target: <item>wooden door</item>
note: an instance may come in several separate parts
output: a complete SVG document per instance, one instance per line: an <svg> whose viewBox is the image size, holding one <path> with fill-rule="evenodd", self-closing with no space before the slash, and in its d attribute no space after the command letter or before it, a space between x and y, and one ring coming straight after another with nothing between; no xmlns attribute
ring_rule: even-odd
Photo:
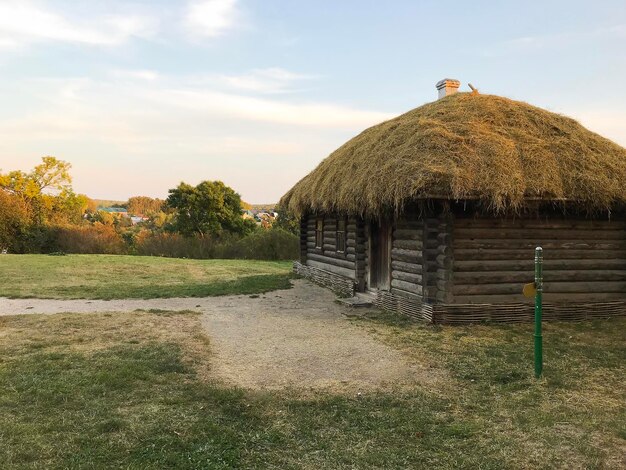
<svg viewBox="0 0 626 470"><path fill-rule="evenodd" d="M381 221L379 222L372 222L371 227L370 247L371 259L370 287L383 290L390 290L390 271L391 224L387 221Z"/></svg>

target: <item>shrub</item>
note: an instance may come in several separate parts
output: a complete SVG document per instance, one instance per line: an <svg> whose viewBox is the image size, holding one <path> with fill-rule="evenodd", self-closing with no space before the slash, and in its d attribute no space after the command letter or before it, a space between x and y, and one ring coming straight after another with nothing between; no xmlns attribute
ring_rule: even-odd
<svg viewBox="0 0 626 470"><path fill-rule="evenodd" d="M135 237L134 242L136 254L143 255L171 257L204 259L213 258L215 251L215 240L209 237L202 238L197 236L187 237L177 233L153 233L149 231L142 231Z"/></svg>
<svg viewBox="0 0 626 470"><path fill-rule="evenodd" d="M30 216L26 204L19 198L0 190L0 249L6 248L11 252L22 252L26 251L26 246L25 239L28 233L30 225Z"/></svg>
<svg viewBox="0 0 626 470"><path fill-rule="evenodd" d="M217 247L216 253L217 257L222 258L256 259L261 260L291 260L299 258L299 237L280 228L272 228L265 230L258 230L240 239L229 242L223 243Z"/></svg>
<svg viewBox="0 0 626 470"><path fill-rule="evenodd" d="M140 232L135 238L134 242L136 254L143 255L202 259L219 258L273 260L287 260L296 259L299 255L299 244L298 237L282 229L271 229L265 230L259 229L241 238L231 235L224 235L220 237L202 237L196 236L186 237L176 233L154 233L147 231Z"/></svg>
<svg viewBox="0 0 626 470"><path fill-rule="evenodd" d="M54 227L52 230L55 236L56 241L55 246L53 251L60 251L68 253L87 254L122 254L126 252L126 245L121 237L112 226L95 223L96 224L79 226L73 225Z"/></svg>

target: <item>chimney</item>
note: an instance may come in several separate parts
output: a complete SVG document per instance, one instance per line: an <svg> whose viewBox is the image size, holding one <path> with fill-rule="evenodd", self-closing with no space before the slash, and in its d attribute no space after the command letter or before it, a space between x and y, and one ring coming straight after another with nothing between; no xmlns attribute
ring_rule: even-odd
<svg viewBox="0 0 626 470"><path fill-rule="evenodd" d="M453 94L457 93L458 89L460 86L460 81L453 79L446 78L437 82L436 87L438 91L438 99L440 99Z"/></svg>

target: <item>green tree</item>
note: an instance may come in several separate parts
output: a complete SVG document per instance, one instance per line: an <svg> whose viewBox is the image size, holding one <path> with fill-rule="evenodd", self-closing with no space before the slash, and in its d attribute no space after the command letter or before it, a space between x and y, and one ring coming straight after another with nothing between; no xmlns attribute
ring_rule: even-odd
<svg viewBox="0 0 626 470"><path fill-rule="evenodd" d="M194 187L183 182L176 188L170 190L166 205L176 211L174 225L175 230L186 236L197 235L204 237L208 235L218 235L224 232L244 234L253 230L254 223L246 222L242 217L242 208L240 195L220 181L204 181Z"/></svg>
<svg viewBox="0 0 626 470"><path fill-rule="evenodd" d="M298 235L300 230L300 223L299 219L290 214L287 210L279 205L276 205L275 211L278 215L275 222L274 221L273 227L282 229L286 231L295 235Z"/></svg>

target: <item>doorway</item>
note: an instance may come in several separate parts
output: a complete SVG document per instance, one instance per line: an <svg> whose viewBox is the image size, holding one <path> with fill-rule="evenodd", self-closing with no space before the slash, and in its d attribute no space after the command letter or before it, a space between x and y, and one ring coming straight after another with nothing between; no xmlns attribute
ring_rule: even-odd
<svg viewBox="0 0 626 470"><path fill-rule="evenodd" d="M391 223L385 220L372 222L370 226L370 278L369 286L371 289L390 290L390 270L391 232Z"/></svg>

